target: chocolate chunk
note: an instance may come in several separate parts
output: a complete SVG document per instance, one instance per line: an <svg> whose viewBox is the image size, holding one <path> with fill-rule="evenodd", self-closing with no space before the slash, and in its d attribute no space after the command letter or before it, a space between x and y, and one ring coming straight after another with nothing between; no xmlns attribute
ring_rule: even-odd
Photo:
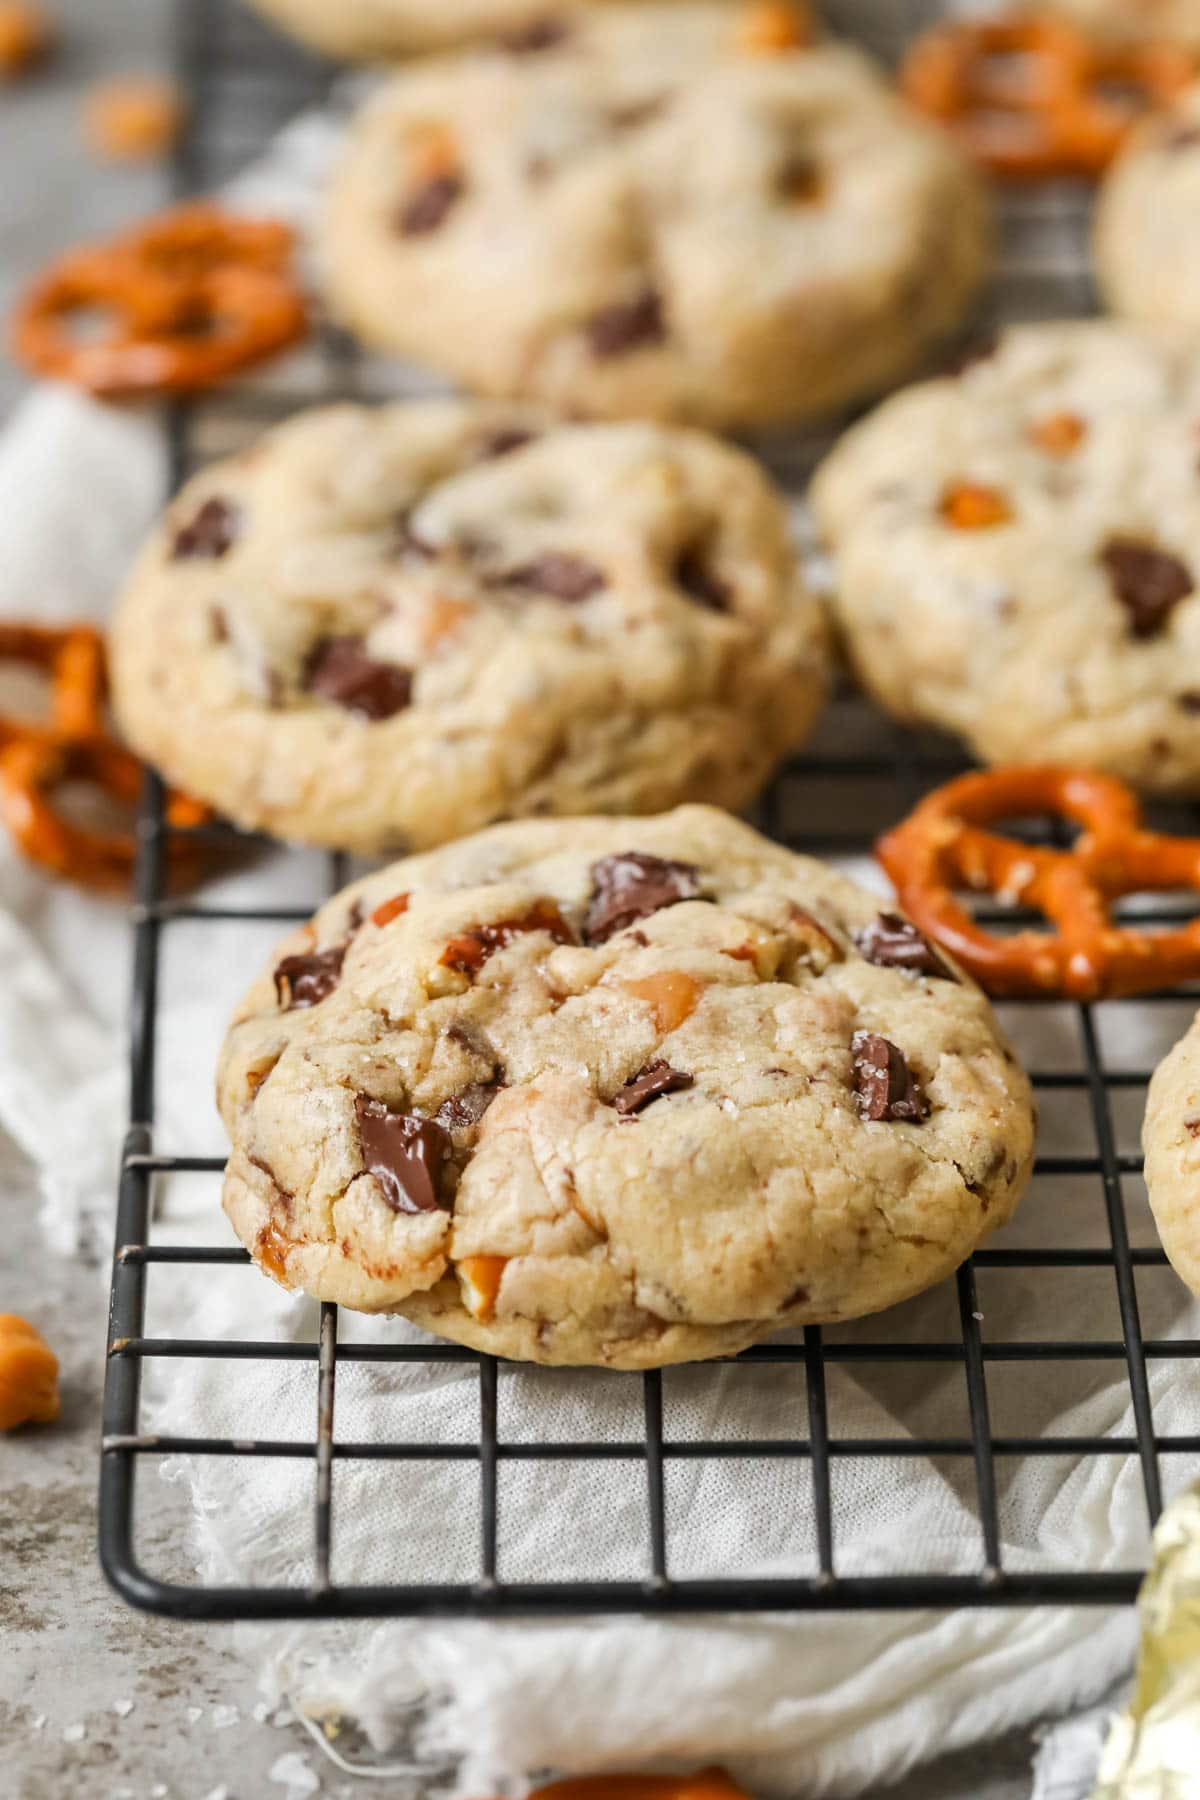
<svg viewBox="0 0 1200 1800"><path fill-rule="evenodd" d="M1176 557L1136 538L1113 537L1103 548L1100 559L1108 574L1118 598L1129 611L1133 636L1141 638L1152 636L1160 631L1174 606L1195 590L1193 577L1186 564Z"/></svg>
<svg viewBox="0 0 1200 1800"><path fill-rule="evenodd" d="M779 171L777 178L777 190L781 198L794 204L810 204L821 198L825 184L821 167L815 158L798 153L788 159Z"/></svg>
<svg viewBox="0 0 1200 1800"><path fill-rule="evenodd" d="M356 898L348 911L345 927L348 939L356 935L364 923L365 915L361 898Z"/></svg>
<svg viewBox="0 0 1200 1800"><path fill-rule="evenodd" d="M410 705L412 689L412 671L399 665L375 661L365 653L363 638L348 635L325 638L315 646L306 663L303 680L306 689L371 721L385 720Z"/></svg>
<svg viewBox="0 0 1200 1800"><path fill-rule="evenodd" d="M514 55L533 54L557 47L566 42L570 34L565 21L548 15L506 34L500 40L502 47Z"/></svg>
<svg viewBox="0 0 1200 1800"><path fill-rule="evenodd" d="M569 602L580 602L607 586L607 577L601 569L587 560L567 553L550 552L504 574L495 585L514 586Z"/></svg>
<svg viewBox="0 0 1200 1800"><path fill-rule="evenodd" d="M497 1080L485 1083L471 1083L442 1103L435 1114L436 1122L449 1131L473 1127L480 1121L503 1086L502 1082Z"/></svg>
<svg viewBox="0 0 1200 1800"><path fill-rule="evenodd" d="M240 509L217 495L204 502L191 521L176 532L170 550L170 560L218 559L224 556L236 541L241 527Z"/></svg>
<svg viewBox="0 0 1200 1800"><path fill-rule="evenodd" d="M956 377L962 375L974 367L993 358L999 347L999 336L993 332L977 332L972 334L952 351L945 365L946 375Z"/></svg>
<svg viewBox="0 0 1200 1800"><path fill-rule="evenodd" d="M431 233L440 227L455 204L465 191L465 184L460 174L448 172L432 179L419 188L404 202L397 215L397 227L404 236L419 236Z"/></svg>
<svg viewBox="0 0 1200 1800"><path fill-rule="evenodd" d="M484 436L480 442L478 454L481 461L498 459L526 446L536 440L538 434L530 428L515 426L499 427Z"/></svg>
<svg viewBox="0 0 1200 1800"><path fill-rule="evenodd" d="M1194 690L1186 690L1176 696L1176 704L1181 710L1190 715L1200 714L1200 691Z"/></svg>
<svg viewBox="0 0 1200 1800"><path fill-rule="evenodd" d="M701 547L693 545L683 550L677 559L673 573L674 583L700 604L715 611L728 611L732 592L728 584L711 569Z"/></svg>
<svg viewBox="0 0 1200 1800"><path fill-rule="evenodd" d="M286 1010L294 1010L315 1005L325 999L337 986L340 980L346 945L338 945L328 950L287 956L274 969L274 979L278 1001Z"/></svg>
<svg viewBox="0 0 1200 1800"><path fill-rule="evenodd" d="M438 1179L451 1145L446 1131L436 1121L393 1111L384 1103L359 1093L354 1100L364 1169L378 1180L385 1200L395 1213L414 1214L450 1209L450 1205L439 1196Z"/></svg>
<svg viewBox="0 0 1200 1800"><path fill-rule="evenodd" d="M925 936L910 922L894 912L884 911L864 930L853 934L854 942L867 961L880 967L892 967L945 979L955 979L951 971Z"/></svg>
<svg viewBox="0 0 1200 1800"><path fill-rule="evenodd" d="M438 961L443 965L473 976L496 951L505 947L521 935L539 931L546 932L558 943L574 943L574 937L556 905L550 900L540 900L524 915L471 927L450 940Z"/></svg>
<svg viewBox="0 0 1200 1800"><path fill-rule="evenodd" d="M586 330L591 352L599 359L623 354L640 346L663 341L666 331L662 299L655 290L648 288L631 300L614 304L593 315L587 323Z"/></svg>
<svg viewBox="0 0 1200 1800"><path fill-rule="evenodd" d="M612 1102L617 1112L624 1117L631 1117L662 1095L694 1086L694 1076L672 1068L664 1059L655 1059L627 1081Z"/></svg>
<svg viewBox="0 0 1200 1800"><path fill-rule="evenodd" d="M856 1031L851 1042L854 1086L859 1114L864 1120L919 1122L927 1118L929 1106L921 1086L910 1070L903 1052L892 1042L874 1032Z"/></svg>
<svg viewBox="0 0 1200 1800"><path fill-rule="evenodd" d="M700 895L700 871L694 865L637 852L629 852L605 857L591 866L593 887L584 933L586 943L593 945L606 941L614 934L661 909Z"/></svg>

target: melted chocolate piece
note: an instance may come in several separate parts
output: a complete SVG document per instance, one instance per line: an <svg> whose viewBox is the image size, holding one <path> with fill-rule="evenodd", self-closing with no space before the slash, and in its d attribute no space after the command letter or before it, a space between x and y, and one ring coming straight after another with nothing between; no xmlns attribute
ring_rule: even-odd
<svg viewBox="0 0 1200 1800"><path fill-rule="evenodd" d="M581 602L607 586L607 578L603 570L587 560L567 553L549 552L528 563L510 571L501 578L500 585L513 586L568 602Z"/></svg>
<svg viewBox="0 0 1200 1800"><path fill-rule="evenodd" d="M447 1130L468 1129L478 1124L504 1085L499 1079L485 1083L471 1083L442 1103L435 1114L435 1121Z"/></svg>
<svg viewBox="0 0 1200 1800"><path fill-rule="evenodd" d="M366 654L362 638L348 635L325 638L315 646L305 666L303 681L308 690L371 721L385 720L410 705L413 678L410 670L399 665L375 661Z"/></svg>
<svg viewBox="0 0 1200 1800"><path fill-rule="evenodd" d="M364 1169L378 1180L385 1201L396 1213L417 1214L452 1208L439 1194L438 1178L450 1148L448 1134L436 1121L390 1110L384 1103L359 1093L354 1100Z"/></svg>
<svg viewBox="0 0 1200 1800"><path fill-rule="evenodd" d="M288 1011L314 1006L325 999L339 984L346 948L343 944L327 950L287 956L274 969L274 981L279 1002Z"/></svg>
<svg viewBox="0 0 1200 1800"><path fill-rule="evenodd" d="M675 584L701 605L716 611L728 611L731 598L731 590L728 584L713 572L699 546L690 546L678 556L673 573Z"/></svg>
<svg viewBox="0 0 1200 1800"><path fill-rule="evenodd" d="M478 454L481 461L498 459L526 446L537 439L538 434L530 428L515 426L499 427L484 436L480 442Z"/></svg>
<svg viewBox="0 0 1200 1800"><path fill-rule="evenodd" d="M570 33L565 21L548 15L506 34L500 40L503 48L515 55L534 54L560 46L568 40Z"/></svg>
<svg viewBox="0 0 1200 1800"><path fill-rule="evenodd" d="M599 359L623 354L637 347L663 341L667 334L662 299L655 289L647 288L632 300L616 303L593 315L585 327L591 352Z"/></svg>
<svg viewBox="0 0 1200 1800"><path fill-rule="evenodd" d="M465 184L460 174L448 172L433 178L417 189L402 205L398 212L396 221L398 229L403 236L418 236L430 234L440 227L453 207L465 191Z"/></svg>
<svg viewBox="0 0 1200 1800"><path fill-rule="evenodd" d="M927 938L910 922L894 912L884 911L863 930L853 934L853 941L867 961L877 966L898 968L943 979L956 979Z"/></svg>
<svg viewBox="0 0 1200 1800"><path fill-rule="evenodd" d="M217 495L204 502L191 521L176 532L170 551L170 560L218 559L224 556L235 542L240 532L241 516L239 509L230 502Z"/></svg>
<svg viewBox="0 0 1200 1800"><path fill-rule="evenodd" d="M673 1068L663 1059L655 1059L627 1081L614 1098L614 1107L622 1117L630 1118L664 1094L689 1088L694 1085L694 1075Z"/></svg>
<svg viewBox="0 0 1200 1800"><path fill-rule="evenodd" d="M859 1114L864 1120L920 1122L928 1116L929 1106L921 1086L910 1070L903 1052L889 1040L874 1032L856 1031L851 1042L854 1086Z"/></svg>
<svg viewBox="0 0 1200 1800"><path fill-rule="evenodd" d="M586 943L593 945L607 941L612 935L667 906L698 897L700 890L699 870L693 865L638 852L627 852L603 858L591 867L593 887L584 933Z"/></svg>
<svg viewBox="0 0 1200 1800"><path fill-rule="evenodd" d="M1194 590L1195 584L1190 570L1180 559L1147 543L1132 538L1114 537L1103 548L1100 559L1108 574L1117 597L1129 611L1133 636L1140 638L1153 636L1161 630L1174 606Z"/></svg>
<svg viewBox="0 0 1200 1800"><path fill-rule="evenodd" d="M441 964L472 976L477 973L491 956L521 935L541 931L547 932L556 943L573 943L575 939L558 908L551 900L538 901L525 915L471 927L451 939L439 959Z"/></svg>

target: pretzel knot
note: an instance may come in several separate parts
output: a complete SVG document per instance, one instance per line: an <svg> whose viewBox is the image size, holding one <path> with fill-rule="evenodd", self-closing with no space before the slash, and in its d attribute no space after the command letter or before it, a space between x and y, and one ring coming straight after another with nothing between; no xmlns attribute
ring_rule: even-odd
<svg viewBox="0 0 1200 1800"><path fill-rule="evenodd" d="M200 390L298 340L308 327L304 301L290 270L294 234L283 223L238 218L205 201L182 205L104 244L68 252L33 282L15 308L11 330L13 354L36 373L69 380L103 396ZM86 313L102 315L98 334L84 337L78 329Z"/></svg>
<svg viewBox="0 0 1200 1800"><path fill-rule="evenodd" d="M1113 922L1109 903L1128 893L1200 888L1200 839L1173 838L1143 829L1139 804L1123 783L1100 773L1048 766L973 772L929 794L903 823L878 842L877 853L894 884L900 904L916 924L963 965L989 993L1001 996L1065 996L1082 999L1140 994L1200 976L1200 919L1153 933ZM1056 930L1023 929L999 937L976 923L954 895L963 889L993 893L1005 902L1043 913ZM1034 846L979 828L998 821L1048 814L1072 821L1082 829L1069 850Z"/></svg>
<svg viewBox="0 0 1200 1800"><path fill-rule="evenodd" d="M955 22L932 31L913 43L901 70L901 85L911 102L951 128L970 157L997 175L1020 179L1061 175L1096 176L1111 161L1131 127L1148 111L1167 102L1193 79L1193 62L1186 52L1169 45L1096 46L1064 23L1032 17Z"/></svg>
<svg viewBox="0 0 1200 1800"><path fill-rule="evenodd" d="M138 801L144 771L138 759L111 738L105 724L106 673L103 640L96 628L82 624L58 629L19 624L0 624L0 662L17 662L48 674L52 685L47 721L41 725L0 716L0 815L25 856L58 874L90 887L111 888L128 884L137 851L132 831L92 829L68 820L55 806L55 795L67 784L86 783L124 807ZM210 816L207 808L183 796L171 795L167 808L167 822L178 829L197 825Z"/></svg>

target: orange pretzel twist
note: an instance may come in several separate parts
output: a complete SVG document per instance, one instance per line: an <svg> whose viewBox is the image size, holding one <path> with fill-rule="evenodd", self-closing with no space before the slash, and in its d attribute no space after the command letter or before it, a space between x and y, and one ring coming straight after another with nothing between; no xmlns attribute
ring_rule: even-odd
<svg viewBox="0 0 1200 1800"><path fill-rule="evenodd" d="M1110 163L1130 129L1148 110L1166 103L1193 79L1194 64L1186 52L1168 45L1097 47L1064 23L1023 16L1008 19L955 22L929 32L913 44L901 69L901 86L913 104L950 127L972 159L999 176L1018 179L1063 175L1096 176Z"/></svg>
<svg viewBox="0 0 1200 1800"><path fill-rule="evenodd" d="M1013 996L1063 995L1078 999L1140 994L1200 976L1200 919L1154 933L1112 922L1110 902L1129 893L1200 888L1200 840L1162 836L1143 829L1140 806L1128 787L1114 778L1090 771L1037 765L966 774L928 795L902 824L879 841L877 853L894 884L900 904L918 926L960 962L990 994ZM1026 929L997 937L975 922L954 895L965 888L1042 912L1056 931ZM995 821L1050 813L1073 821L1083 829L1069 850L1031 846L979 828Z"/></svg>
<svg viewBox="0 0 1200 1800"><path fill-rule="evenodd" d="M13 354L36 373L68 380L103 395L193 391L207 387L300 339L308 326L303 298L290 272L294 235L284 223L238 218L205 201L182 205L111 241L67 253L33 282L16 307L10 329ZM78 337L73 328L78 314L95 308L112 317L107 329L90 341Z"/></svg>
<svg viewBox="0 0 1200 1800"><path fill-rule="evenodd" d="M45 725L0 716L0 815L24 855L58 874L90 887L106 889L127 885L132 873L136 847L132 832L93 830L66 820L52 803L55 790L70 782L87 782L123 805L136 804L144 771L138 759L112 739L105 726L106 668L102 635L89 624L55 628L0 623L0 660L21 663L49 674L52 698ZM210 816L207 808L185 796L171 795L167 807L167 822L177 829L197 825Z"/></svg>

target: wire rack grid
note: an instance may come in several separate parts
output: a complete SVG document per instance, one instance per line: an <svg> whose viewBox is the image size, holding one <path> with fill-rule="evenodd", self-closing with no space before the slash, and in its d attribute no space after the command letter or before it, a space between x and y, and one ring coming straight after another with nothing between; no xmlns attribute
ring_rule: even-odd
<svg viewBox="0 0 1200 1800"><path fill-rule="evenodd" d="M160 962L164 938L180 921L287 925L307 917L324 896L306 893L284 908L177 904L167 896L168 839L159 781L149 776L141 812L135 929L128 1131L120 1180L102 1452L100 1546L105 1572L128 1601L154 1611L197 1618L778 1611L1132 1601L1141 1569L1026 1569L1005 1564L999 1495L1004 1471L1024 1458L1125 1458L1137 1469L1149 1524L1163 1507L1163 1459L1200 1454L1200 1439L1156 1431L1149 1369L1200 1354L1198 1341L1143 1335L1137 1275L1166 1267L1158 1244L1131 1245L1126 1188L1141 1172L1138 1155L1120 1146L1115 1108L1143 1090L1150 1068L1107 1066L1099 1008L1072 1007L1080 1065L1032 1071L1042 1104L1065 1095L1082 1105L1088 1142L1076 1154L1041 1156L1036 1179L1077 1178L1093 1185L1101 1241L981 1249L953 1283L953 1332L940 1342L890 1337L887 1314L864 1336L805 1329L801 1341L764 1343L732 1361L779 1367L781 1383L801 1383L808 1413L803 1434L755 1441L737 1433L722 1439L673 1438L664 1423L664 1374L604 1378L640 1385L641 1434L621 1443L509 1441L498 1428L498 1402L507 1365L448 1343L340 1345L337 1307L324 1304L313 1343L145 1336L148 1289L155 1268L187 1269L198 1283L216 1266L248 1263L242 1248L153 1243L156 1177L190 1172L218 1181L221 1159L156 1150L154 1116ZM303 1586L199 1586L161 1578L144 1567L136 1534L135 1497L139 1466L170 1451L197 1457L302 1458L315 1466L312 1579ZM181 193L209 189L229 177L292 113L329 98L336 72L276 38L228 0L176 0L177 59L191 102L191 124L176 156L175 185ZM474 1580L350 1586L332 1577L335 1471L343 1459L390 1458L399 1481L406 1466L451 1458L478 1466L481 1532ZM632 1580L507 1581L497 1553L504 1466L521 1460L619 1458L643 1469L646 1529L643 1574ZM667 1471L678 1458L786 1459L810 1485L816 1566L803 1576L676 1578L671 1548L684 1528L667 1505ZM880 794L881 824L902 814L927 787L963 766L946 744L893 730L864 751L852 719L827 748L792 760L762 802L761 826L790 847L815 854L865 854L874 831L858 796ZM900 1542L892 1568L854 1575L839 1569L836 1469L883 1468L896 1459L955 1461L966 1468L979 1533L977 1566L967 1573L930 1571ZM317 1365L317 1407L311 1440L167 1436L142 1429L141 1384L147 1362L167 1358L303 1359ZM1086 249L1087 199L1077 188L1053 187L1004 203L1001 265L981 321L1078 314L1093 307ZM476 1366L480 1430L474 1443L349 1443L337 1436L335 1402L338 1366L358 1362ZM1056 1436L994 1428L994 1383L1031 1362L1092 1363L1122 1375L1133 1431L1122 1435ZM831 1420L826 1374L836 1367L961 1370L967 1428L954 1435L846 1436ZM172 412L168 420L173 484L217 445L309 400L377 392L374 370L333 333L324 333L311 392L254 384ZM1052 1271L1087 1271L1111 1287L1113 1334L1074 1342L1040 1335L998 1342L983 1334L979 1280L1044 1281ZM937 9L926 0L845 0L826 9L837 23L888 57ZM785 483L798 487L824 442L807 438L763 448ZM328 892L344 885L346 862L328 857ZM1177 991L1137 1005L1189 999Z"/></svg>

